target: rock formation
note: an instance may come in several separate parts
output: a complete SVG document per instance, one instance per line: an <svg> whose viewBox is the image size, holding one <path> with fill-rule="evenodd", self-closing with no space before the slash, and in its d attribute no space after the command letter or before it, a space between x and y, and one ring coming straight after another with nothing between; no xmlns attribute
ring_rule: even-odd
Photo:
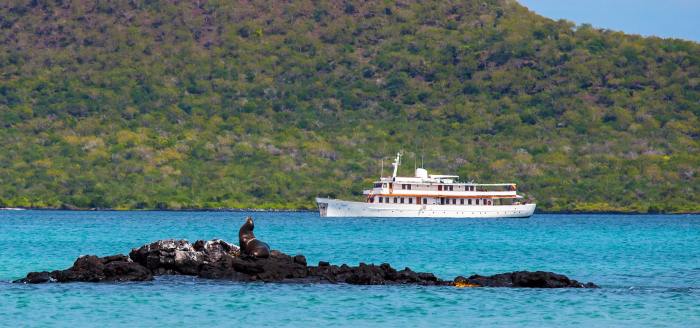
<svg viewBox="0 0 700 328"><path fill-rule="evenodd" d="M596 285L590 282L584 284L560 274L550 272L538 271L534 272L524 271L516 271L518 272L503 273L490 276L473 275L468 278L459 276L454 279L454 285L458 287L508 287L531 288L597 288Z"/></svg>
<svg viewBox="0 0 700 328"><path fill-rule="evenodd" d="M364 285L410 284L467 287L523 287L546 288L593 288L598 286L591 283L583 284L562 275L543 271L531 272L523 271L486 276L473 275L468 278L460 276L451 281L440 279L431 273L415 272L408 268L397 270L386 263L379 265L361 263L357 266L335 265L322 261L316 266L309 266L304 255L291 256L275 250L265 252L262 248L268 245L259 241L253 248L246 249L257 254L243 252L239 247L218 239L209 241L198 241L192 244L185 240L161 240L132 250L128 255L117 255L102 257L91 255L79 257L69 269L49 272L30 272L26 277L14 282L27 283L68 282L102 282L147 281L158 275L187 275L210 279L222 279L246 282L251 281L299 283L342 283ZM252 220L250 220L250 232L252 236Z"/></svg>

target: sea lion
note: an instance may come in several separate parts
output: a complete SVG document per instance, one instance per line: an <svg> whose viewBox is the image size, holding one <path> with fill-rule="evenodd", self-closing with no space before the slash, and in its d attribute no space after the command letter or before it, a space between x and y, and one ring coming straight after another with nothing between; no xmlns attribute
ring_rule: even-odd
<svg viewBox="0 0 700 328"><path fill-rule="evenodd" d="M248 216L246 221L241 227L239 231L239 241L241 253L250 256L257 258L268 258L270 255L270 250L269 246L265 243L257 239L256 238L253 232L254 228L254 223L252 217Z"/></svg>

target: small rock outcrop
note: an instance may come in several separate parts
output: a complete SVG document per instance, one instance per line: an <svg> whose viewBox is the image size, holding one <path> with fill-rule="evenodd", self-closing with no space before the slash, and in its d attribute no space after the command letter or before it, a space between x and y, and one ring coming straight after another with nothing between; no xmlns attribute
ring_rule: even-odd
<svg viewBox="0 0 700 328"><path fill-rule="evenodd" d="M560 274L539 271L535 272L520 271L489 276L472 275L468 279L460 276L451 281L440 279L431 273L415 272L408 268L398 270L385 263L380 265L361 263L357 266L333 265L328 262L320 261L317 266L308 266L306 258L302 255L291 256L276 250L270 250L266 243L256 239L252 233L253 225L249 217L242 230L248 246L244 249L219 239L208 241L199 240L192 244L185 240L161 240L134 249L127 255L117 255L102 257L91 255L79 257L69 269L49 272L30 272L25 278L14 281L19 283L147 281L158 275L182 275L195 276L208 279L222 279L246 282L253 281L299 283L343 283L361 285L380 285L403 284L468 287L518 287L541 288L591 288L598 287L591 283L584 284Z"/></svg>
<svg viewBox="0 0 700 328"><path fill-rule="evenodd" d="M518 272L503 273L490 276L473 275L467 278L459 276L454 279L455 286L462 287L503 287L526 288L596 288L597 286L592 283L581 283L575 280L570 279L563 275L550 272L538 271L534 272L526 271L516 271Z"/></svg>
<svg viewBox="0 0 700 328"><path fill-rule="evenodd" d="M197 275L203 265L210 263L221 261L223 257L237 257L241 254L238 246L230 244L222 240L217 239L210 241L197 241L193 245L185 240L162 240L134 249L129 253L129 257L135 262L150 270L156 275L172 274L191 275Z"/></svg>
<svg viewBox="0 0 700 328"><path fill-rule="evenodd" d="M81 256L74 262L73 266L65 270L57 270L50 272L32 272L28 274L26 278L22 279L16 282L36 283L57 282L110 282L133 281L147 281L153 279L152 271L133 261L128 257L124 255L116 255L104 257L98 257L93 255Z"/></svg>

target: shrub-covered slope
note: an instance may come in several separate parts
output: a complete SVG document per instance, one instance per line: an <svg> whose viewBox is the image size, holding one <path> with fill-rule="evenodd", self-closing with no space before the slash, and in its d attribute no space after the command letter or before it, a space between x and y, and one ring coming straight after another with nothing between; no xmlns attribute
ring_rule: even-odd
<svg viewBox="0 0 700 328"><path fill-rule="evenodd" d="M416 1L132 1L7 1L0 4L0 206L150 208L209 208L218 207L311 208L316 194L361 199L361 190L380 174L380 158L390 158L402 148L406 155L401 174L412 174L415 158L435 173L454 173L479 182L514 182L544 210L603 211L700 211L700 45L687 41L632 36L540 17L515 2L506 0Z"/></svg>

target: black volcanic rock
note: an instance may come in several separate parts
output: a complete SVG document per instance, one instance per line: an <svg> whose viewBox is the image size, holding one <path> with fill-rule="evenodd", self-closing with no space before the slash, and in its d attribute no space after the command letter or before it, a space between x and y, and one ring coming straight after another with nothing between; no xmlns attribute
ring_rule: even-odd
<svg viewBox="0 0 700 328"><path fill-rule="evenodd" d="M65 270L58 270L50 272L31 272L23 279L19 280L15 282L34 283L42 283L54 281L59 282L101 282L134 281L146 281L154 279L151 271L144 267L136 263L132 262L130 258L124 255L118 255L103 257L102 258L92 255L79 257L74 263L73 266Z"/></svg>
<svg viewBox="0 0 700 328"><path fill-rule="evenodd" d="M200 240L192 244L185 240L161 240L133 249L128 256L120 254L111 256L101 257L90 255L79 257L69 269L49 272L31 272L24 278L14 282L22 283L71 282L111 282L152 280L154 275L187 275L210 279L224 279L238 281L288 282L297 283L343 283L359 285L412 284L419 285L435 285L465 287L493 287L572 288L596 287L593 283L582 284L565 276L549 272L531 272L523 271L486 276L473 275L468 278L460 276L451 281L442 280L431 273L415 272L408 268L398 271L386 263L379 265L361 263L354 267L343 264L339 266L320 260L317 266L308 266L306 257L300 254L291 256L276 250L270 250L267 244L255 238L253 232L253 219L249 216L239 232L239 239L246 242L250 249L243 251L240 247L218 239L207 241Z"/></svg>
<svg viewBox="0 0 700 328"><path fill-rule="evenodd" d="M43 272L31 272L27 274L26 278L16 281L17 282L21 282L33 284L50 282L51 278L50 273L46 271L41 271Z"/></svg>
<svg viewBox="0 0 700 328"><path fill-rule="evenodd" d="M111 282L152 280L155 275L187 275L210 279L222 279L245 282L250 281L304 283L343 283L361 285L385 285L402 284L469 287L501 287L570 288L597 287L593 284L583 284L562 275L548 272L529 272L523 271L486 276L473 275L468 278L460 276L451 281L442 280L431 273L415 272L408 268L397 270L386 263L379 265L361 263L357 266L333 265L328 262L320 261L318 266L308 266L306 258L302 255L291 256L276 250L270 252L269 257L261 258L243 254L238 247L221 240L199 241L191 244L185 240L161 240L132 250L129 255L119 255L100 257L89 255L78 258L70 269L49 272L31 272L25 278L15 281L24 283L69 282Z"/></svg>
<svg viewBox="0 0 700 328"><path fill-rule="evenodd" d="M130 252L129 257L135 262L147 268L157 275L168 274L197 275L201 269L202 265L221 261L225 257L229 257L238 256L240 252L238 246L227 243L224 241L216 239L211 241L197 241L193 246L187 240L162 240L134 249Z"/></svg>
<svg viewBox="0 0 700 328"><path fill-rule="evenodd" d="M550 272L538 271L534 272L526 271L516 271L518 272L503 273L490 276L473 275L468 278L460 276L454 279L454 284L458 286L473 287L510 287L533 288L596 288L597 286L591 282L584 284L571 279L563 275Z"/></svg>
<svg viewBox="0 0 700 328"><path fill-rule="evenodd" d="M340 266L332 265L326 262L322 262L318 267L309 267L309 276L316 280L323 282L336 283L344 283L360 285L381 285L404 284L433 285L451 285L453 282L441 280L436 277L431 273L423 273L415 272L408 268L398 271L386 263L379 265L360 263L359 266L353 267L344 264Z"/></svg>
<svg viewBox="0 0 700 328"><path fill-rule="evenodd" d="M505 273L487 277L475 275L468 278L458 277L453 281L442 280L431 273L414 271L408 268L398 271L386 263L379 265L361 263L353 268L345 264L338 266L321 260L317 266L308 266L304 255L290 256L276 250L270 250L267 244L255 238L253 231L253 219L249 217L240 232L241 240L246 240L250 249L243 251L237 246L218 239L207 241L199 240L192 244L185 240L162 240L130 250L129 256L119 255L100 257L94 255L80 256L69 269L50 272L31 272L23 279L15 281L25 283L68 282L78 281L89 282L139 281L152 280L154 275L185 275L211 279L224 279L238 281L288 282L295 283L344 283L356 285L380 285L403 284L448 286L527 287L550 288L573 287L596 287L592 284L584 285L567 277L549 272L519 272Z"/></svg>
<svg viewBox="0 0 700 328"><path fill-rule="evenodd" d="M209 279L222 279L246 282L251 281L305 283L343 283L357 285L383 285L406 284L437 286L480 287L578 288L596 288L595 284L590 283L584 284L560 274L540 271L534 272L522 271L498 274L491 276L474 275L467 278L460 276L451 281L442 280L431 273L416 272L408 268L397 270L386 263L379 265L361 263L357 266L335 265L320 260L317 266L308 266L304 255L290 256L274 249L266 259L241 254L239 247L217 239L209 241L200 240L192 244L185 240L162 240L133 249L128 255L118 255L99 257L92 255L80 256L69 269L49 272L30 272L25 278L15 281L24 283L71 282L77 281L93 282L147 281L158 275L186 275Z"/></svg>

